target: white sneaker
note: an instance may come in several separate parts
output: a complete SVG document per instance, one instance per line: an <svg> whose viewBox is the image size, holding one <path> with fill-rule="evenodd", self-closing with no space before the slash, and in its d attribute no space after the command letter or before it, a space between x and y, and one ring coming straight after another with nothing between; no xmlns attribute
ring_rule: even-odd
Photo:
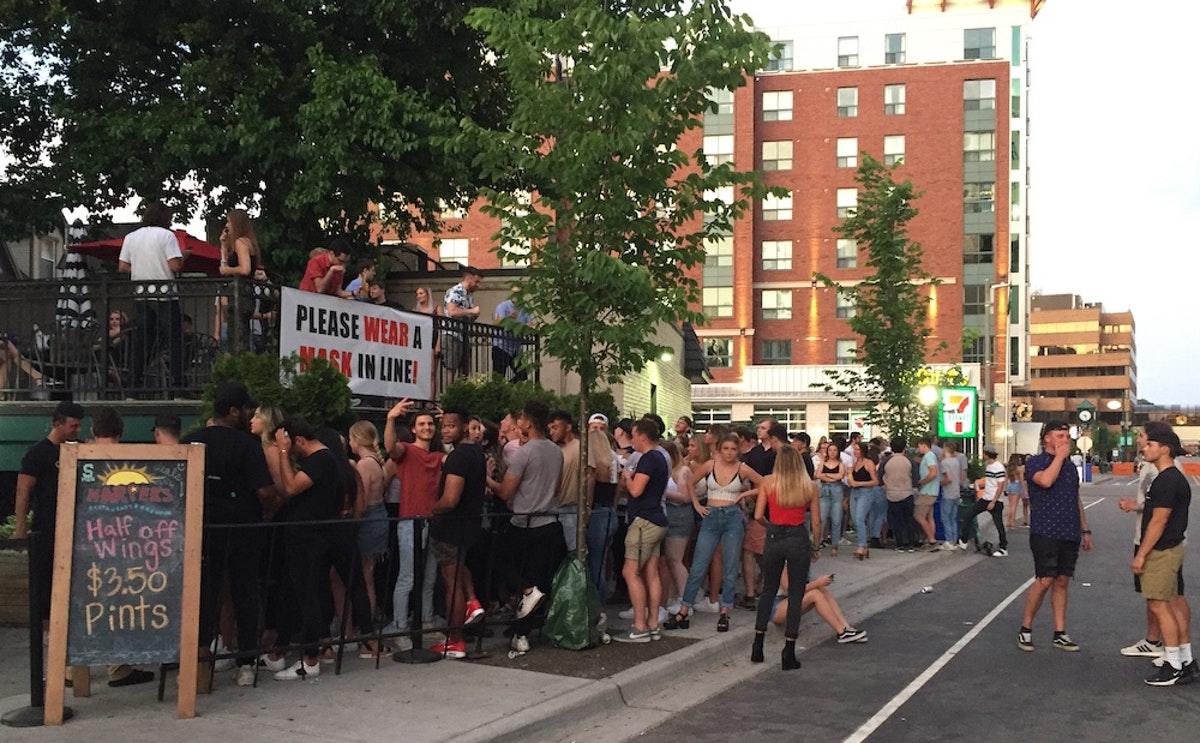
<svg viewBox="0 0 1200 743"><path fill-rule="evenodd" d="M388 642L398 651L412 651L413 645L411 638L407 635L404 635L392 638Z"/></svg>
<svg viewBox="0 0 1200 743"><path fill-rule="evenodd" d="M618 613L618 617L625 620L632 620L634 613L633 607L628 608L630 609L622 610Z"/></svg>
<svg viewBox="0 0 1200 743"><path fill-rule="evenodd" d="M853 544L853 542L847 538L843 536L838 542L839 546L849 546Z"/></svg>
<svg viewBox="0 0 1200 743"><path fill-rule="evenodd" d="M314 680L318 678L320 674L321 668L320 661L313 665L309 665L301 658L290 667L274 674L275 680L283 681L298 680Z"/></svg>
<svg viewBox="0 0 1200 743"><path fill-rule="evenodd" d="M546 597L535 585L531 591L523 596L516 614L516 618L522 619L533 613Z"/></svg>
<svg viewBox="0 0 1200 743"><path fill-rule="evenodd" d="M214 671L219 672L223 672L233 670L236 664L236 660L232 658L227 658L214 661ZM210 649L213 655L221 655L231 652L228 648L219 637L214 639L210 645Z"/></svg>
<svg viewBox="0 0 1200 743"><path fill-rule="evenodd" d="M699 612L710 613L720 613L720 607L719 603L710 600L706 598L702 598L694 605L694 609Z"/></svg>
<svg viewBox="0 0 1200 743"><path fill-rule="evenodd" d="M965 551L969 548L969 543L965 540L960 539L957 544L957 547L961 550Z"/></svg>
<svg viewBox="0 0 1200 743"><path fill-rule="evenodd" d="M526 653L530 651L530 644L526 636L518 635L514 635L511 641L510 646L513 651L520 653Z"/></svg>
<svg viewBox="0 0 1200 743"><path fill-rule="evenodd" d="M1137 657L1158 658L1164 656L1164 649L1161 643L1156 645L1145 639L1142 639L1130 646L1120 649L1121 656L1132 657Z"/></svg>
<svg viewBox="0 0 1200 743"><path fill-rule="evenodd" d="M245 665L238 668L235 678L236 685L240 687L249 687L254 685L255 679L255 673L253 665Z"/></svg>
<svg viewBox="0 0 1200 743"><path fill-rule="evenodd" d="M660 625L665 622L666 622L670 615L667 610L663 607L659 607L658 614L658 621Z"/></svg>
<svg viewBox="0 0 1200 743"><path fill-rule="evenodd" d="M1004 557L1008 556L1008 550L1003 548L999 548L992 553L992 557Z"/></svg>
<svg viewBox="0 0 1200 743"><path fill-rule="evenodd" d="M676 614L680 612L681 604L681 599L677 598L670 603L665 607L667 614L672 615ZM632 618L632 614L631 616L626 618Z"/></svg>
<svg viewBox="0 0 1200 743"><path fill-rule="evenodd" d="M279 672L287 668L286 656L282 656L277 659L272 659L269 654L263 653L259 658L259 664L271 672Z"/></svg>

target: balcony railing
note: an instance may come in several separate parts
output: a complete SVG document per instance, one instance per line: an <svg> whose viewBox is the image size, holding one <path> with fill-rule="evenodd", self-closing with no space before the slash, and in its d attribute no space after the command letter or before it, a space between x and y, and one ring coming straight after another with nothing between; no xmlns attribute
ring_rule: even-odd
<svg viewBox="0 0 1200 743"><path fill-rule="evenodd" d="M246 351L279 354L279 286L242 279L184 278L166 282L136 282L104 276L89 280L0 282L0 400L197 399L211 379L213 363L223 354ZM434 383L435 397L454 379L465 374L506 373L494 367L506 358L493 353L494 346L519 347L519 356L536 360L539 346L535 337L516 338L498 326L434 317L438 356ZM537 363L529 364L528 378L537 380ZM506 376L518 376L511 368Z"/></svg>

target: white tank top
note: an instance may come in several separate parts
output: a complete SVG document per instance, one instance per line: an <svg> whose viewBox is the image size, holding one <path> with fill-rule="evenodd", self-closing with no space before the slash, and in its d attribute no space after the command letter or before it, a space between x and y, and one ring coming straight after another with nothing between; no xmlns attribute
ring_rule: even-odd
<svg viewBox="0 0 1200 743"><path fill-rule="evenodd" d="M716 479L715 466L706 478L708 503L709 505L734 503L747 488L745 484L737 474L730 482L724 485L719 484Z"/></svg>

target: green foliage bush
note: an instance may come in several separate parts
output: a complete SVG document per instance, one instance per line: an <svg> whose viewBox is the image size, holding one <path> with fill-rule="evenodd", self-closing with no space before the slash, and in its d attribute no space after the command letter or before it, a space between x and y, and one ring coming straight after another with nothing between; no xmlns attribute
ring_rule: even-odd
<svg viewBox="0 0 1200 743"><path fill-rule="evenodd" d="M339 371L325 360L313 359L302 372L298 370L299 362L297 357L281 360L271 355L244 353L222 355L214 364L212 377L204 392L201 413L198 419L201 425L212 415L212 405L215 389L224 382L237 381L245 385L253 398L261 404L277 406L290 415L301 415L317 426L334 424L344 421L350 411L351 395L347 380Z"/></svg>

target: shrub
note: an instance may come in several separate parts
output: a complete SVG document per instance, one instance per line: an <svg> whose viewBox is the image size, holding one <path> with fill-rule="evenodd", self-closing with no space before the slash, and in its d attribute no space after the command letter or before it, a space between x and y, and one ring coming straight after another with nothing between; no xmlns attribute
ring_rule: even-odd
<svg viewBox="0 0 1200 743"><path fill-rule="evenodd" d="M224 382L237 381L246 386L252 398L261 404L278 406L290 415L302 415L316 426L332 425L344 421L350 411L351 395L346 378L334 367L325 360L313 359L303 371L298 371L298 358L294 356L282 361L274 356L244 352L222 355L214 364L212 377L204 391L202 408L198 421L200 425L212 415L212 403L216 387Z"/></svg>

